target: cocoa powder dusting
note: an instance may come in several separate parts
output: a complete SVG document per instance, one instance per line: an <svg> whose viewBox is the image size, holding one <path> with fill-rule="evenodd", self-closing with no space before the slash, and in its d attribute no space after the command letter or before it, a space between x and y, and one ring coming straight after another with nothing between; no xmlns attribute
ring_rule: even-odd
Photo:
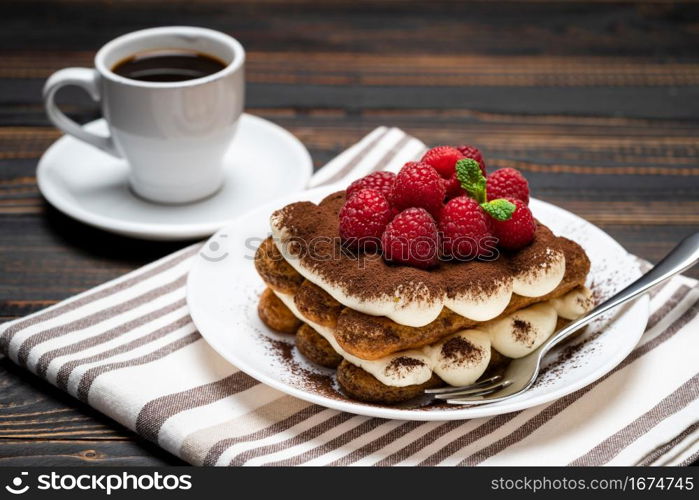
<svg viewBox="0 0 699 500"><path fill-rule="evenodd" d="M385 371L386 375L394 374L399 375L404 375L418 367L424 366L424 362L417 359L404 356L401 356L394 359L386 366Z"/></svg>
<svg viewBox="0 0 699 500"><path fill-rule="evenodd" d="M444 343L441 349L441 352L445 359L450 360L453 364L462 365L468 363L476 363L482 359L484 355L482 349L460 336L457 336L450 339Z"/></svg>
<svg viewBox="0 0 699 500"><path fill-rule="evenodd" d="M591 308L594 303L594 298L592 297L587 297L580 295L576 298L576 302L583 310L587 310Z"/></svg>
<svg viewBox="0 0 699 500"><path fill-rule="evenodd" d="M551 233L549 229L536 220L537 227L534 241L530 244L514 252L507 253L511 259L513 269L517 270L536 269L534 268L548 270L554 261L560 257L560 244L557 237Z"/></svg>
<svg viewBox="0 0 699 500"><path fill-rule="evenodd" d="M513 329L513 333L517 341L524 344L533 344L533 330L532 326L529 322L519 319L514 319L512 325Z"/></svg>
<svg viewBox="0 0 699 500"><path fill-rule="evenodd" d="M436 268L424 270L408 266L394 265L385 262L380 254L348 251L339 238L339 225L338 214L345 200L344 190L328 196L318 205L308 202L293 203L276 212L273 218L294 243L294 253L298 255L303 265L320 275L326 284L340 288L347 294L362 300L370 300L383 297L394 297L402 302L430 302L446 295L451 298L466 295L477 297L491 294L524 268L548 266L555 253L549 249L560 250L561 241L546 227L538 223L534 241L519 252L500 254L497 259L490 261L441 261Z"/></svg>
<svg viewBox="0 0 699 500"><path fill-rule="evenodd" d="M332 376L315 372L301 366L295 358L293 353L294 345L289 343L275 340L265 336L263 338L269 351L278 359L283 363L285 367L295 380L301 382L304 388L312 392L328 397L341 400L348 399L338 391Z"/></svg>

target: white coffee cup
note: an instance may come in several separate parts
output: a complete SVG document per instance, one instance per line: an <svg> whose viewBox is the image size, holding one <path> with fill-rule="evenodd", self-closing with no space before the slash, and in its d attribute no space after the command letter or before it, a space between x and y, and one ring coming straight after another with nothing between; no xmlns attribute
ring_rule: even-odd
<svg viewBox="0 0 699 500"><path fill-rule="evenodd" d="M103 46L95 56L95 68L66 68L54 73L46 82L43 93L47 113L51 121L64 132L128 162L131 188L141 197L161 203L186 203L209 196L220 188L223 178L223 158L232 141L244 104L244 72L245 52L240 43L228 35L205 28L176 26L140 30L117 38ZM160 49L186 49L213 56L227 65L224 69L205 77L175 82L154 82L135 80L115 74L111 69L119 62L137 53ZM81 87L96 101L100 102L102 114L109 127L109 135L101 136L88 131L65 115L55 104L55 94L61 88L70 85Z"/></svg>

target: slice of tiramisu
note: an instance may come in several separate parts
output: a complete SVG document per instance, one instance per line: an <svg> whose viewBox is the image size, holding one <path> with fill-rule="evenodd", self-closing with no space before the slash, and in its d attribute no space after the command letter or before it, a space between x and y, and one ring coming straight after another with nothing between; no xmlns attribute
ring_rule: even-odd
<svg viewBox="0 0 699 500"><path fill-rule="evenodd" d="M534 219L528 207L528 184L514 169L500 169L486 179L481 155L473 148L458 149L445 146L429 150L420 162L406 164L397 176L383 172L369 175L319 203L299 202L284 207L271 216L272 236L259 247L255 261L258 272L269 288L261 298L259 310L262 320L273 329L289 332L297 328L297 349L315 363L336 368L338 383L350 397L368 402L393 403L412 398L426 388L444 384L465 385L504 365L508 359L524 356L542 344L562 323L579 317L592 307L591 292L584 286L590 263L580 245L556 235Z"/></svg>

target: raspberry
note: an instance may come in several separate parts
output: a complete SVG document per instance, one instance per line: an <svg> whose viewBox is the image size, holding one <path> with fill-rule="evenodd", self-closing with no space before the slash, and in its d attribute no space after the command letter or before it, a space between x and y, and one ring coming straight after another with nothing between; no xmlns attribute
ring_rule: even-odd
<svg viewBox="0 0 699 500"><path fill-rule="evenodd" d="M396 176L393 172L381 171L379 172L374 172L352 182L346 190L346 195L348 199L355 193L363 189L373 189L380 192L388 199L393 188Z"/></svg>
<svg viewBox="0 0 699 500"><path fill-rule="evenodd" d="M481 256L492 255L496 240L491 234L489 228L489 217L481 208L477 201L466 196L459 196L448 202L443 209L441 218L439 222L439 229L441 233L443 253L448 256L461 260L466 260Z"/></svg>
<svg viewBox="0 0 699 500"><path fill-rule="evenodd" d="M371 251L378 249L381 236L392 217L391 207L383 194L373 189L364 189L358 191L346 201L339 213L340 223L339 227L340 235L349 248Z"/></svg>
<svg viewBox="0 0 699 500"><path fill-rule="evenodd" d="M490 174L487 178L487 193L488 199L507 198L515 198L521 200L528 205L529 201L529 188L527 180L518 170L511 168L502 168Z"/></svg>
<svg viewBox="0 0 699 500"><path fill-rule="evenodd" d="M446 191L446 200L450 200L458 196L467 195L466 191L462 187L461 182L457 179L456 173L451 177L444 180Z"/></svg>
<svg viewBox="0 0 699 500"><path fill-rule="evenodd" d="M451 146L439 146L432 148L425 153L420 161L431 166L444 178L451 178L455 171L455 163L460 159L464 158L463 154L455 148Z"/></svg>
<svg viewBox="0 0 699 500"><path fill-rule="evenodd" d="M464 158L469 158L474 160L478 162L484 177L487 176L486 167L482 154L478 149L472 146L466 145L462 145L455 148L462 154Z"/></svg>
<svg viewBox="0 0 699 500"><path fill-rule="evenodd" d="M434 266L438 263L439 255L439 240L436 223L430 214L423 208L409 208L396 216L387 226L382 237L382 242L384 257L387 261L405 264L424 269Z"/></svg>
<svg viewBox="0 0 699 500"><path fill-rule="evenodd" d="M407 208L416 207L424 208L434 216L439 217L445 195L445 187L442 179L434 168L424 163L416 162L407 162L397 175L390 201L394 207L403 210Z"/></svg>
<svg viewBox="0 0 699 500"><path fill-rule="evenodd" d="M498 240L498 246L509 249L517 249L525 246L531 242L534 238L536 229L536 225L531 211L525 203L521 200L513 198L506 199L515 205L515 210L511 217L507 220L501 221L491 218L490 221L493 233Z"/></svg>

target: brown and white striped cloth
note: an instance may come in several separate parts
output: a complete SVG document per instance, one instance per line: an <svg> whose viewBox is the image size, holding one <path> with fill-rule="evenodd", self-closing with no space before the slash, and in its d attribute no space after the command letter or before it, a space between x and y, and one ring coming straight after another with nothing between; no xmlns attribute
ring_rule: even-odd
<svg viewBox="0 0 699 500"><path fill-rule="evenodd" d="M653 295L648 327L638 347L614 370L596 382L554 402L515 413L463 421L425 422L377 419L340 412L298 400L258 382L221 359L199 335L189 317L185 297L185 280L191 261L199 249L197 244L33 315L0 326L0 348L9 358L191 464L220 465L566 465L688 464L699 455L699 289L696 281L678 276ZM319 171L312 180L313 186L354 179L373 169L394 169L423 152L424 144L400 131L380 127Z"/></svg>

